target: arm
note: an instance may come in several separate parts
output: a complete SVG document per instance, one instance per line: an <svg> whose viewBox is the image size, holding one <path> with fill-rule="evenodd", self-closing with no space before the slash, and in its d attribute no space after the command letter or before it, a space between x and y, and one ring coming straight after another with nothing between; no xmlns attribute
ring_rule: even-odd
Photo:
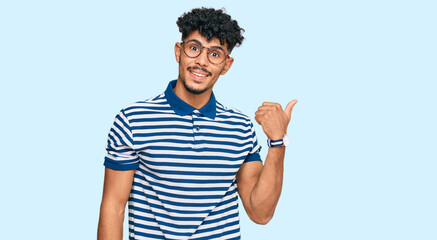
<svg viewBox="0 0 437 240"><path fill-rule="evenodd" d="M267 224L273 216L277 204L282 190L284 157L285 155L285 147L282 146L269 148L264 167L261 162L251 162L243 164L237 174L238 191L246 211L251 220L259 224ZM275 103L263 103L256 113L255 119L263 128L263 130L269 139L277 140L282 138L286 132L288 124L290 120L292 108L298 102L294 100L289 103L284 111L280 105Z"/></svg>
<svg viewBox="0 0 437 240"><path fill-rule="evenodd" d="M98 240L122 240L123 224L125 208L131 189L135 170L121 171L113 170L109 168L105 168L105 176L103 194L100 210L100 216L98 228Z"/></svg>

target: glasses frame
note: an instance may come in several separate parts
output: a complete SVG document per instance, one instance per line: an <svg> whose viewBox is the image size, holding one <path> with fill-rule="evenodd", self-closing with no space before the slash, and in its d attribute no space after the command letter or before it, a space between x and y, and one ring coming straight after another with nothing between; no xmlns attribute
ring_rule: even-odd
<svg viewBox="0 0 437 240"><path fill-rule="evenodd" d="M208 61L212 64L217 65L221 64L226 61L227 58L230 58L230 55L223 49L216 47L209 48L207 47L202 46L202 44L196 40L190 40L188 41L184 41L180 42L182 46L183 51L186 56L190 58L196 58L200 56L202 54L203 50L203 49L207 49L207 57ZM185 51L185 47L183 45L190 42L194 42L196 43L200 46L200 50L199 54L195 57L192 57L188 55ZM215 63L210 60L210 52L212 48L213 48L221 50L226 54L224 60L219 63Z"/></svg>

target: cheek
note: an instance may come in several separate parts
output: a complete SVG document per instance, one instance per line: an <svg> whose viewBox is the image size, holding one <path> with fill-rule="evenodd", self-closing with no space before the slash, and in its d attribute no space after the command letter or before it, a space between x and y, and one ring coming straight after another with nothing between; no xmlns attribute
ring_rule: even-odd
<svg viewBox="0 0 437 240"><path fill-rule="evenodd" d="M188 63L182 58L180 58L179 61L179 71L182 72L186 70L187 68Z"/></svg>
<svg viewBox="0 0 437 240"><path fill-rule="evenodd" d="M191 59L186 57L181 57L179 63L179 65L186 69L187 69L191 62Z"/></svg>

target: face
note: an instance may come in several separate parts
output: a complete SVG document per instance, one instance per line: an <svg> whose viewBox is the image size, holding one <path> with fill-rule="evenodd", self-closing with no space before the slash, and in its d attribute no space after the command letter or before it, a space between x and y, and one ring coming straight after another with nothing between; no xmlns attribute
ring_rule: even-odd
<svg viewBox="0 0 437 240"><path fill-rule="evenodd" d="M188 57L183 51L183 47L181 43L176 43L175 48L175 54L176 60L179 64L179 71L178 82L183 84L185 90L189 93L199 95L205 93L211 93L213 87L220 75L224 75L230 68L233 62L233 58L227 58L222 64L214 64L209 61L207 55L208 50L204 48L202 52L198 57L192 58ZM227 44L223 45L220 44L220 40L215 38L209 41L197 31L190 34L184 41L187 42L193 40L197 41L204 47L209 48L218 47L223 49L229 54L227 50Z"/></svg>

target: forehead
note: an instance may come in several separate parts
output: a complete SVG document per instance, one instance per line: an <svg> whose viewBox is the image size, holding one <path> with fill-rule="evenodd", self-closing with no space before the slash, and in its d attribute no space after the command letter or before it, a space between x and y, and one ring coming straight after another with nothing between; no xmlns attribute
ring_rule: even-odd
<svg viewBox="0 0 437 240"><path fill-rule="evenodd" d="M199 31L194 31L188 35L184 41L195 40L199 41L204 47L220 47L224 49L227 49L227 47L226 40L223 45L221 44L219 39L217 38L212 38L209 40L205 37L201 35Z"/></svg>

